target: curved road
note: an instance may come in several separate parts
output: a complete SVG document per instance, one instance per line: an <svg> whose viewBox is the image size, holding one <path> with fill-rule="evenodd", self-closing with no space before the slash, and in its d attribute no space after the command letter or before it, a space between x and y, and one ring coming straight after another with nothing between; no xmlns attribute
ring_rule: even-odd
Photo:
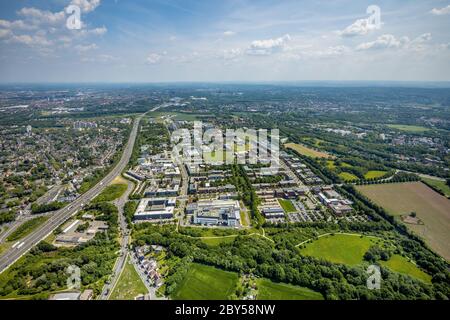
<svg viewBox="0 0 450 320"><path fill-rule="evenodd" d="M25 238L21 239L18 245L6 251L0 258L0 274L7 269L16 261L33 247L46 237L60 225L80 210L100 193L123 171L128 163L132 153L142 115L135 119L129 139L119 162L114 169L110 172L96 185L78 198L68 206L54 213L54 215L43 225Z"/></svg>

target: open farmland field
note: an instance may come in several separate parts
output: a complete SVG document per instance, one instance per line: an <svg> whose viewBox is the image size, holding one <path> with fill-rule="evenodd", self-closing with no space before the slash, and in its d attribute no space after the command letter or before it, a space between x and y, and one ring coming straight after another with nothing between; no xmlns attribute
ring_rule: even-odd
<svg viewBox="0 0 450 320"><path fill-rule="evenodd" d="M226 300L234 292L238 279L237 273L229 272L212 267L194 263L190 267L188 272L177 288L172 297L175 300Z"/></svg>
<svg viewBox="0 0 450 320"><path fill-rule="evenodd" d="M431 248L448 260L450 260L450 248L448 244L450 243L450 201L421 182L415 182L413 183L387 184L377 185L357 186L358 190L378 204L383 207L391 214L396 216L407 215L412 212L416 212L417 216L424 224L406 224L407 227L422 237Z"/></svg>
<svg viewBox="0 0 450 320"><path fill-rule="evenodd" d="M323 300L323 296L319 293L304 287L297 286L281 283L275 283L267 279L258 279L257 282L258 294L257 296L258 300Z"/></svg>
<svg viewBox="0 0 450 320"><path fill-rule="evenodd" d="M331 158L332 156L327 153L319 151L312 149L300 144L290 143L286 144L285 143L285 147L293 150L303 155L314 158Z"/></svg>
<svg viewBox="0 0 450 320"><path fill-rule="evenodd" d="M337 263L352 265L362 264L364 255L370 247L380 240L374 238L355 236L357 235L334 234L336 235L329 235L319 238L319 239L307 244L305 248L301 249L301 253L306 256L311 256Z"/></svg>

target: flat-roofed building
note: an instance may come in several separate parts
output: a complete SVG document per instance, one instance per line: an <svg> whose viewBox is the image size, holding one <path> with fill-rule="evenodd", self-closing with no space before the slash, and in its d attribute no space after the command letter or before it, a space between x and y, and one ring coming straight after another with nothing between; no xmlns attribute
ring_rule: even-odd
<svg viewBox="0 0 450 320"><path fill-rule="evenodd" d="M272 206L266 206L261 209L262 214L267 218L271 219L276 218L283 218L285 215L283 208L280 206L270 205Z"/></svg>
<svg viewBox="0 0 450 320"><path fill-rule="evenodd" d="M172 219L174 216L174 212L176 204L176 198L145 198L141 200L135 213L134 218L136 220L153 220Z"/></svg>
<svg viewBox="0 0 450 320"><path fill-rule="evenodd" d="M236 227L240 226L240 206L239 201L235 200L201 200L197 202L197 207L193 212L193 223L197 224L208 225L221 225L225 226Z"/></svg>

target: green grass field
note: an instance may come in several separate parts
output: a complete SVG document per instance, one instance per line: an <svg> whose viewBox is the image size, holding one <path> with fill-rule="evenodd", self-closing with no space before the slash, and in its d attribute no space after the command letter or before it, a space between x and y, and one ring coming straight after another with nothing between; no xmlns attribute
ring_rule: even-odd
<svg viewBox="0 0 450 320"><path fill-rule="evenodd" d="M112 184L114 185L107 186L93 201L93 203L96 203L108 201L113 201L121 197L126 191L128 187L126 184Z"/></svg>
<svg viewBox="0 0 450 320"><path fill-rule="evenodd" d="M387 267L393 271L404 274L410 275L410 276L428 283L431 283L431 276L419 269L416 265L409 261L405 257L398 255L394 255L387 261L380 261L380 265Z"/></svg>
<svg viewBox="0 0 450 320"><path fill-rule="evenodd" d="M446 181L444 181L428 178L421 178L422 180L431 185L435 188L439 190L444 193L447 197L450 197L450 188L446 183Z"/></svg>
<svg viewBox="0 0 450 320"><path fill-rule="evenodd" d="M113 290L109 299L112 300L134 300L135 297L139 295L148 293L147 289L135 269L133 265L130 263L128 257L123 271L116 285Z"/></svg>
<svg viewBox="0 0 450 320"><path fill-rule="evenodd" d="M278 201L286 214L287 213L295 212L297 211L293 203L289 200L282 199L278 199Z"/></svg>
<svg viewBox="0 0 450 320"><path fill-rule="evenodd" d="M15 241L20 239L28 235L36 229L46 221L48 220L48 217L38 217L27 221L22 224L8 236L6 240L9 241Z"/></svg>
<svg viewBox="0 0 450 320"><path fill-rule="evenodd" d="M450 233L447 231L450 230L450 201L421 182L415 182L413 183L402 183L375 185L358 186L357 189L373 201L378 205L384 208L392 215L397 216L399 220L401 215L408 215L412 212L415 212L422 223L416 224L406 223L406 226L424 239L427 244L435 251L450 262Z"/></svg>
<svg viewBox="0 0 450 320"><path fill-rule="evenodd" d="M175 300L223 300L228 299L229 296L234 293L238 280L238 274L221 270L216 268L199 264L193 263L185 277L178 286L172 297Z"/></svg>
<svg viewBox="0 0 450 320"><path fill-rule="evenodd" d="M202 239L200 240L209 246L217 246L223 243L231 243L235 241L236 237L226 237L222 238L216 238Z"/></svg>
<svg viewBox="0 0 450 320"><path fill-rule="evenodd" d="M386 127L403 131L412 132L417 132L417 133L429 131L431 129L422 126L408 125L392 124L390 124Z"/></svg>
<svg viewBox="0 0 450 320"><path fill-rule="evenodd" d="M336 169L336 165L334 161L332 160L327 160L326 165L327 168L331 170L332 170Z"/></svg>
<svg viewBox="0 0 450 320"><path fill-rule="evenodd" d="M249 223L247 215L244 211L241 211L240 213L240 217L241 225L244 227L248 227L249 225Z"/></svg>
<svg viewBox="0 0 450 320"><path fill-rule="evenodd" d="M346 172L341 172L340 174L339 172L339 177L340 177L345 181L352 181L360 179L356 176L350 173Z"/></svg>
<svg viewBox="0 0 450 320"><path fill-rule="evenodd" d="M5 250L10 249L8 248L12 245L9 243L4 243L0 244L0 256Z"/></svg>
<svg viewBox="0 0 450 320"><path fill-rule="evenodd" d="M334 263L338 263L350 265L356 265L362 263L364 255L368 250L376 241L376 239L366 237L338 234L321 237L311 243L306 244L306 248L301 249L301 253L306 256L312 256L324 259Z"/></svg>
<svg viewBox="0 0 450 320"><path fill-rule="evenodd" d="M323 296L319 293L304 287L297 286L281 283L275 283L267 279L257 279L257 286L258 290L257 299L260 300L323 300Z"/></svg>
<svg viewBox="0 0 450 320"><path fill-rule="evenodd" d="M332 158L330 157L332 156L327 153L319 151L312 149L300 144L290 143L286 144L285 143L285 147L293 150L298 152L298 153L309 157L316 158Z"/></svg>
<svg viewBox="0 0 450 320"><path fill-rule="evenodd" d="M372 170L373 171L369 171L364 175L365 179L381 178L382 177L387 173L386 171Z"/></svg>

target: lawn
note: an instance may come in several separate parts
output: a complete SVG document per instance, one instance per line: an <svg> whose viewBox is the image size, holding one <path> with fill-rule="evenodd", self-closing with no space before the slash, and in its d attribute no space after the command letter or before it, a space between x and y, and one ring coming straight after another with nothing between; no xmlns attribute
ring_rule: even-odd
<svg viewBox="0 0 450 320"><path fill-rule="evenodd" d="M258 300L323 300L323 296L319 293L304 287L297 286L281 283L275 283L267 279L258 279L257 282L258 293L257 296Z"/></svg>
<svg viewBox="0 0 450 320"><path fill-rule="evenodd" d="M446 183L446 181L439 180L428 178L423 178L421 179L430 185L444 193L447 197L450 197L450 188Z"/></svg>
<svg viewBox="0 0 450 320"><path fill-rule="evenodd" d="M139 275L136 271L132 263L130 263L128 257L124 267L124 268L117 283L112 292L109 299L112 300L134 300L135 297L141 294L147 294L148 290L142 281Z"/></svg>
<svg viewBox="0 0 450 320"><path fill-rule="evenodd" d="M12 245L9 243L4 243L0 244L0 255L10 247Z"/></svg>
<svg viewBox="0 0 450 320"><path fill-rule="evenodd" d="M192 263L188 272L171 297L175 300L226 300L230 295L234 293L238 280L238 274L236 273L224 271L213 267Z"/></svg>
<svg viewBox="0 0 450 320"><path fill-rule="evenodd" d="M317 158L332 158L330 157L332 156L327 153L319 151L312 149L300 144L290 143L284 145L285 147L293 150L299 153L300 154L310 157Z"/></svg>
<svg viewBox="0 0 450 320"><path fill-rule="evenodd" d="M376 240L372 238L349 235L335 234L322 237L310 243L306 244L306 248L301 249L302 255L308 256L312 256L330 261L334 263L338 263L350 265L356 265L362 263L364 255L372 245L376 243Z"/></svg>
<svg viewBox="0 0 450 320"><path fill-rule="evenodd" d="M118 176L113 180L111 184L114 185L127 184L128 181L123 177L120 175Z"/></svg>
<svg viewBox="0 0 450 320"><path fill-rule="evenodd" d="M249 226L248 219L247 215L245 211L240 211L240 218L241 224L243 227L247 227Z"/></svg>
<svg viewBox="0 0 450 320"><path fill-rule="evenodd" d="M331 170L332 170L336 169L336 165L334 161L332 160L327 160L326 165L327 168Z"/></svg>
<svg viewBox="0 0 450 320"><path fill-rule="evenodd" d="M6 240L9 241L16 241L28 235L36 229L46 221L48 220L48 217L38 217L27 221L22 224L8 236Z"/></svg>
<svg viewBox="0 0 450 320"><path fill-rule="evenodd" d="M217 246L223 243L231 243L235 241L236 237L232 236L234 237L213 238L203 239L200 240L209 246Z"/></svg>
<svg viewBox="0 0 450 320"><path fill-rule="evenodd" d="M402 183L375 185L358 186L357 189L377 204L383 207L391 214L399 217L402 215L408 215L412 212L416 212L417 216L424 224L406 224L407 227L423 238L430 247L446 259L450 261L450 231L450 201L421 182L415 182L413 183Z"/></svg>
<svg viewBox="0 0 450 320"><path fill-rule="evenodd" d="M289 200L282 199L278 199L278 201L286 214L287 213L295 212L297 211L293 203Z"/></svg>
<svg viewBox="0 0 450 320"><path fill-rule="evenodd" d="M386 127L403 131L412 132L417 132L417 133L429 131L431 129L422 126L408 125L392 124L390 124Z"/></svg>
<svg viewBox="0 0 450 320"><path fill-rule="evenodd" d="M382 177L385 175L386 175L387 172L385 171L371 170L373 171L369 171L364 175L365 179L381 178Z"/></svg>
<svg viewBox="0 0 450 320"><path fill-rule="evenodd" d="M350 181L359 180L359 178L353 174L346 172L341 172L340 174L339 172L339 177L340 177L345 181Z"/></svg>
<svg viewBox="0 0 450 320"><path fill-rule="evenodd" d="M387 261L380 261L380 265L387 267L393 271L400 273L406 274L423 281L431 284L431 276L419 269L416 265L409 261L405 257L398 255L394 255Z"/></svg>
<svg viewBox="0 0 450 320"><path fill-rule="evenodd" d="M106 187L92 202L96 203L108 201L113 201L121 197L126 191L128 187L127 184L114 184Z"/></svg>

